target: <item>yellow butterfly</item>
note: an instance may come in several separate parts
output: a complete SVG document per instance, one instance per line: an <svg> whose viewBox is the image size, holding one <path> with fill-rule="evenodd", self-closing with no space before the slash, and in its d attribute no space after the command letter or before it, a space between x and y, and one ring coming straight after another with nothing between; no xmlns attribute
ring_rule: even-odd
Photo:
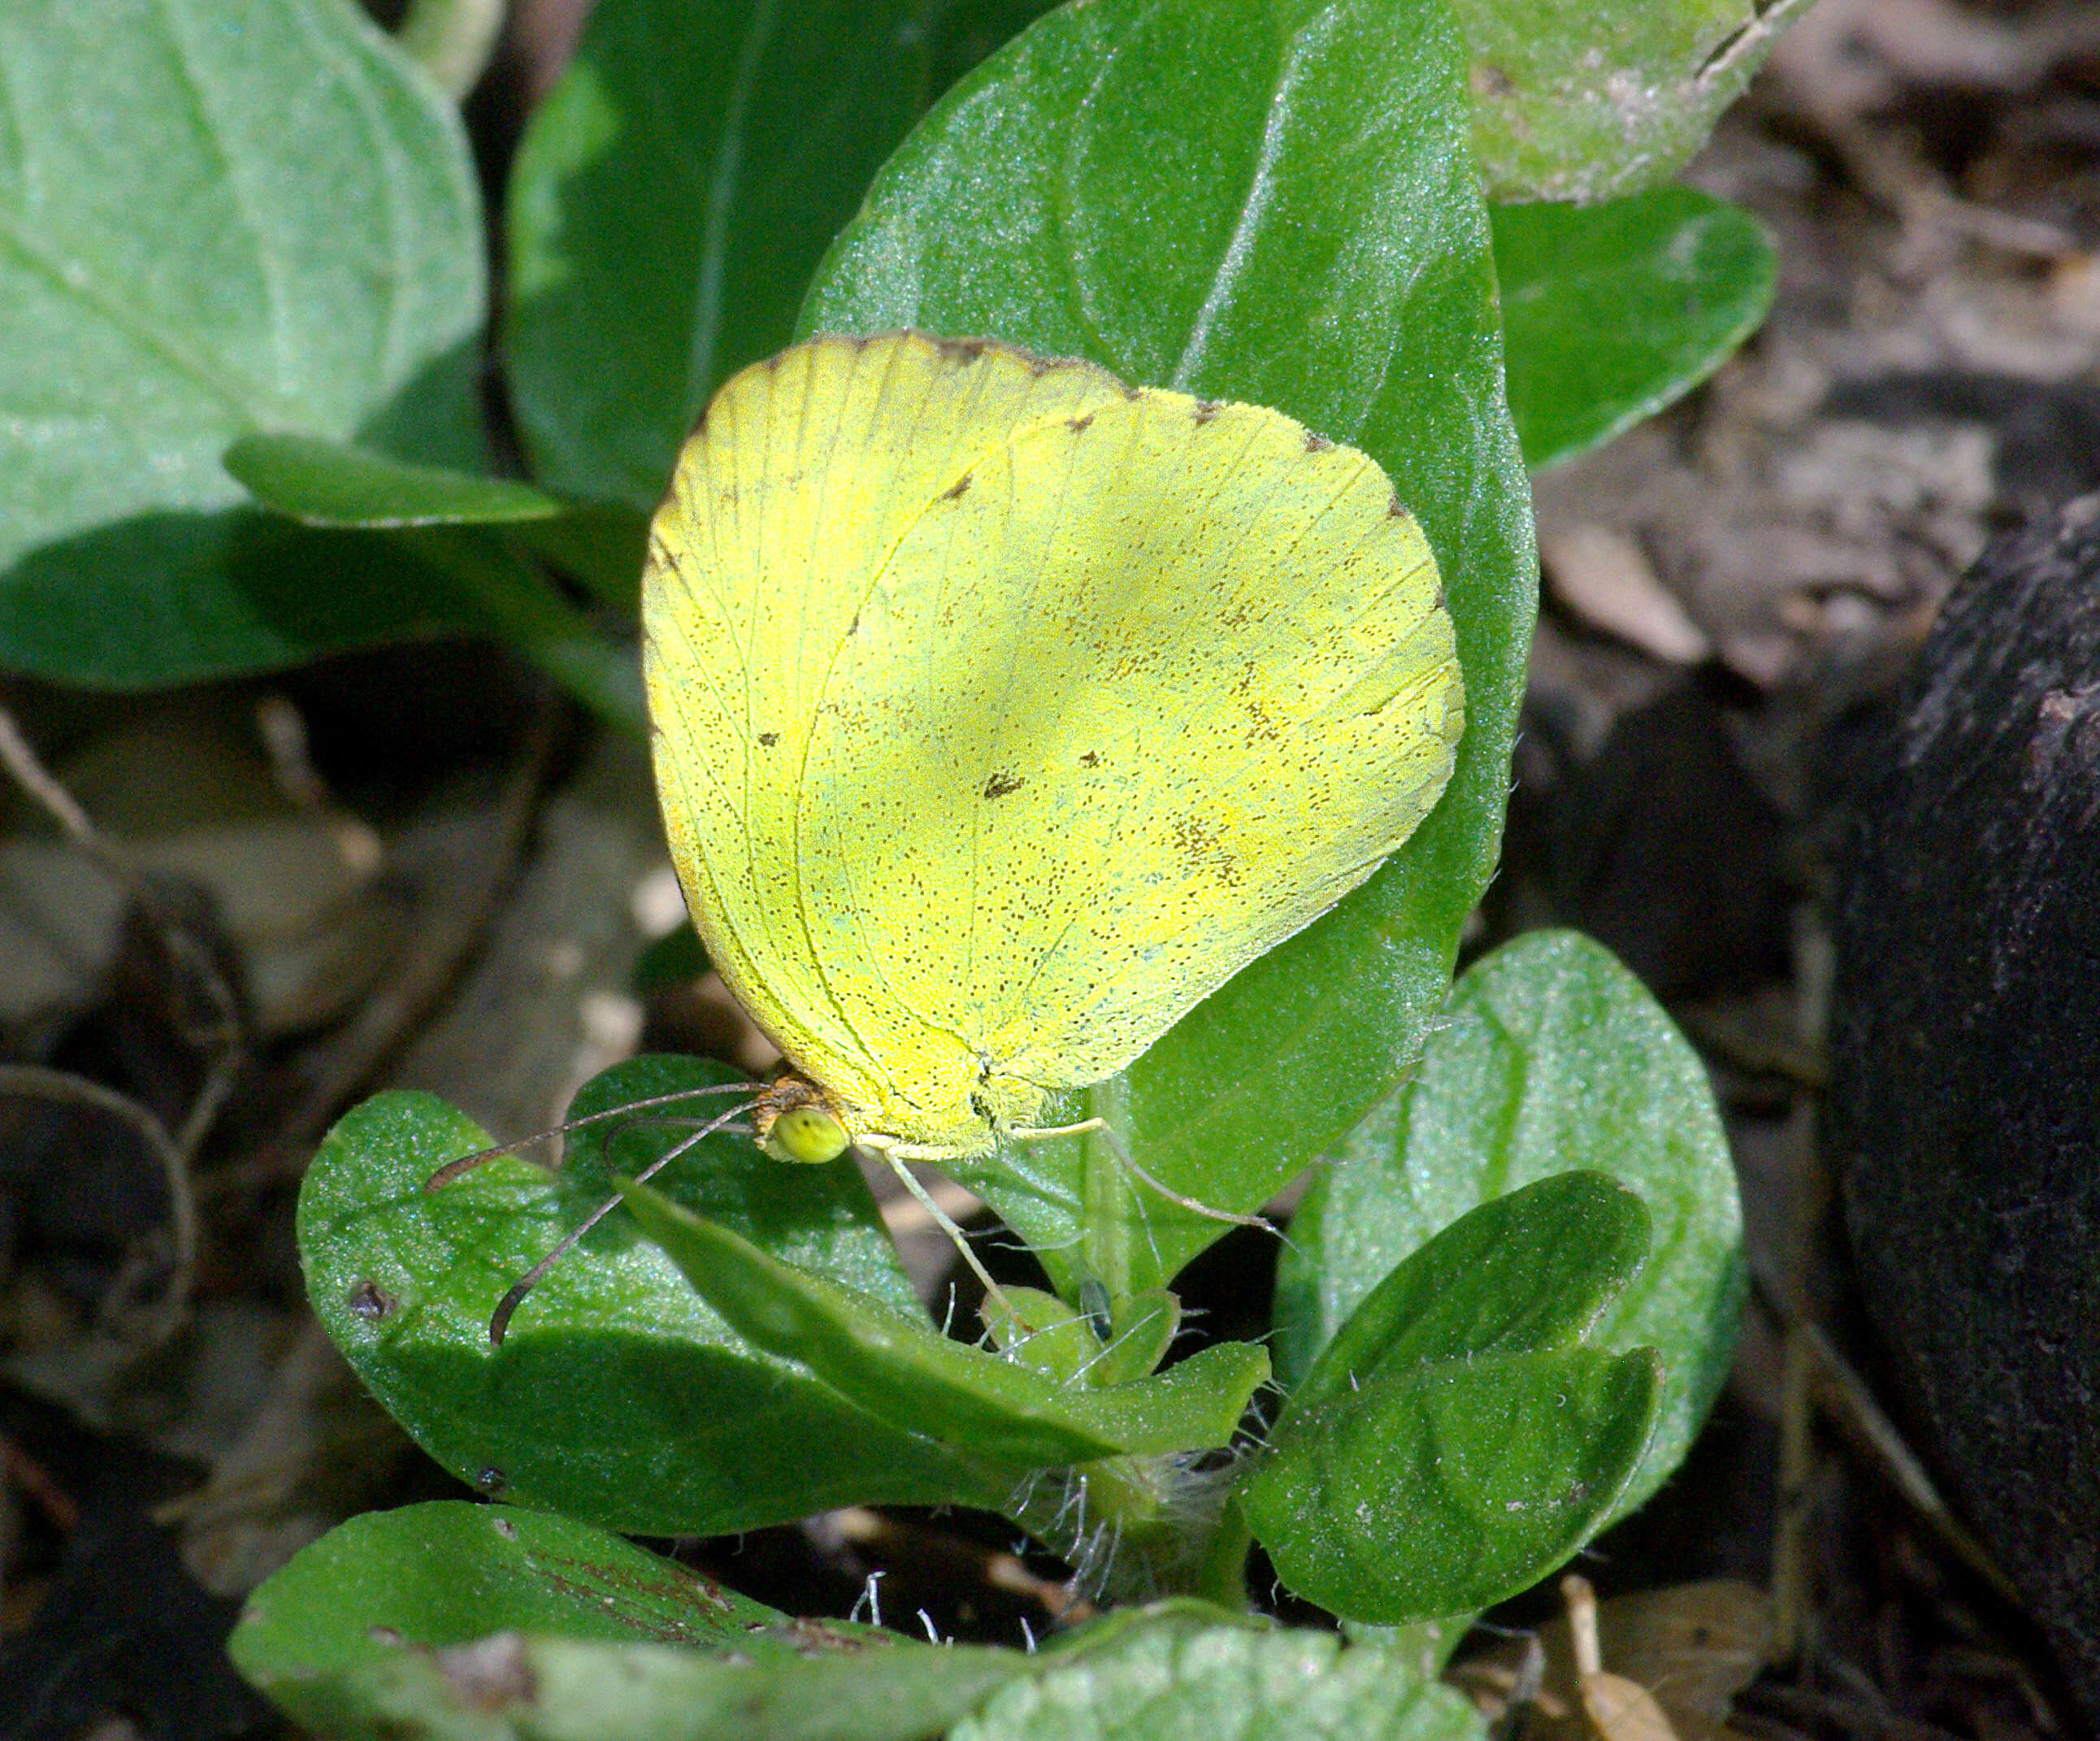
<svg viewBox="0 0 2100 1741"><path fill-rule="evenodd" d="M793 1067L756 1109L761 1138L784 1159L828 1160L856 1142L898 1162L977 1156L1035 1134L1047 1096L1113 1077L1215 988L1360 885L1417 827L1448 781L1463 714L1453 630L1427 542L1374 462L1272 410L1128 387L1095 365L909 332L811 340L740 373L720 389L684 449L652 530L644 585L645 663L658 785L672 852L699 932L724 980Z"/></svg>

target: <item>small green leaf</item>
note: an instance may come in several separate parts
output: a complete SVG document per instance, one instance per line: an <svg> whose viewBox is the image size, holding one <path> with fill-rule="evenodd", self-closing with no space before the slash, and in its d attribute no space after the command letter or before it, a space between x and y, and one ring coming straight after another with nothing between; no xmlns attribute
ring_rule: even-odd
<svg viewBox="0 0 2100 1741"><path fill-rule="evenodd" d="M1338 1399L1290 1412L1238 1496L1250 1522L1288 1587L1348 1619L1389 1624L1471 1611L1520 1593L1560 1562L1595 1532L1639 1463L1652 1425L1661 1370L1652 1350L1619 1355L1580 1349L1506 1354L1392 1369Z"/></svg>
<svg viewBox="0 0 2100 1741"><path fill-rule="evenodd" d="M1599 945L1571 932L1524 935L1476 964L1459 983L1413 1081L1389 1099L1339 1149L1295 1217L1280 1268L1277 1317L1279 1365L1288 1383L1301 1381L1321 1347L1394 1266L1480 1204L1577 1166L1610 1174L1639 1195L1653 1221L1652 1253L1643 1270L1608 1310L1590 1340L1612 1350L1648 1346L1661 1352L1665 1376L1656 1436L1617 1511L1623 1514L1654 1490L1682 1458L1728 1370L1745 1294L1739 1201L1725 1136L1702 1063L1641 984Z"/></svg>
<svg viewBox="0 0 2100 1741"><path fill-rule="evenodd" d="M518 481L402 462L355 445L313 435L254 434L236 440L223 457L225 468L262 506L310 526L335 528L384 528L449 524L504 523L552 518L563 510L560 502Z"/></svg>
<svg viewBox="0 0 2100 1741"><path fill-rule="evenodd" d="M1473 1209L1401 1264L1362 1301L1307 1375L1277 1425L1268 1457L1252 1466L1238 1498L1247 1519L1291 1588L1352 1620L1389 1624L1461 1613L1516 1593L1573 1552L1596 1527L1638 1465L1652 1421L1661 1371L1651 1350L1615 1357L1581 1345L1643 1264L1650 1222L1639 1197L1600 1174L1576 1171L1544 1179Z"/></svg>
<svg viewBox="0 0 2100 1741"><path fill-rule="evenodd" d="M600 0L568 71L528 124L511 179L508 207L512 300L505 353L521 431L539 477L556 488L653 510L663 493L674 455L713 389L731 371L785 346L810 271L858 204L871 176L933 95L960 71L1043 9L1046 0Z"/></svg>
<svg viewBox="0 0 2100 1741"><path fill-rule="evenodd" d="M1572 1348L1584 1340L1639 1271L1648 1254L1651 1219L1638 1195L1599 1173L1576 1171L1557 1174L1480 1204L1394 1269L1354 1310L1293 1394L1294 1408L1338 1400L1375 1377L1432 1363Z"/></svg>
<svg viewBox="0 0 2100 1741"><path fill-rule="evenodd" d="M1489 234L1467 151L1462 46L1439 0L1099 0L1050 13L950 92L891 158L813 281L800 329L870 332L900 325L1005 338L1048 355L1087 356L1132 381L1279 407L1325 435L1358 444L1385 466L1435 549L1457 630L1468 716L1452 785L1427 821L1379 875L1338 908L1215 992L1117 1081L1069 1101L1061 1117L1106 1116L1142 1167L1178 1194L1220 1211L1251 1212L1347 1131L1401 1079L1447 989L1459 929L1495 864L1536 585L1529 486L1505 407ZM1068 1299L1084 1275L1123 1294L1162 1284L1222 1230L1145 1187L1099 1136L1013 1146L995 1164L954 1169L1035 1247Z"/></svg>
<svg viewBox="0 0 2100 1741"><path fill-rule="evenodd" d="M230 441L255 429L301 430L430 464L474 468L482 459L475 373L484 303L481 220L470 159L457 114L355 7L327 0L125 0L86 8L60 0L23 0L0 20L0 81L8 95L0 140L0 665L66 681L137 686L277 666L347 647L470 623L443 585L425 593L426 571L377 541L339 541L259 524L219 462Z"/></svg>
<svg viewBox="0 0 2100 1741"><path fill-rule="evenodd" d="M1180 1328L1182 1314L1180 1300L1168 1289L1157 1288L1115 1301L1112 1306L1110 1339L1104 1354L1101 1381L1106 1384L1123 1383L1154 1372L1164 1358Z"/></svg>
<svg viewBox="0 0 2100 1741"><path fill-rule="evenodd" d="M435 1459L488 1491L615 1528L657 1535L711 1534L785 1521L832 1506L864 1502L999 1504L1008 1483L919 1434L885 1426L794 1365L752 1348L708 1308L665 1257L616 1213L548 1275L524 1301L501 1349L488 1346L488 1319L504 1292L605 1199L607 1152L623 1172L636 1172L685 1134L638 1118L580 1133L558 1175L507 1157L490 1161L435 1194L424 1183L441 1164L484 1147L485 1137L464 1116L426 1094L385 1094L355 1110L333 1130L309 1170L300 1196L299 1236L311 1300L324 1327L367 1385ZM744 1138L714 1136L660 1177L664 1190L797 1262L909 1312L916 1301L858 1173L851 1166L789 1167L761 1156ZM577 1116L726 1079L722 1071L689 1059L639 1058L598 1078L576 1098Z"/></svg>
<svg viewBox="0 0 2100 1741"><path fill-rule="evenodd" d="M1672 179L1704 142L1723 110L1740 96L1780 33L1811 0L1619 0L1604 7L1588 0L1452 0L1471 53L1472 143L1490 198L1598 201L1655 187Z"/></svg>
<svg viewBox="0 0 2100 1741"><path fill-rule="evenodd" d="M940 1731L1032 1663L1018 1651L933 1646L854 1624L792 1619L594 1529L549 1514L447 1502L357 1518L307 1548L255 1592L228 1647L240 1672L317 1736L440 1741L911 1741Z"/></svg>
<svg viewBox="0 0 2100 1741"><path fill-rule="evenodd" d="M1084 1316L1052 1293L1008 1284L999 1298L986 1299L980 1311L994 1346L1002 1353L1065 1383L1096 1383L1105 1364L1103 1346Z"/></svg>
<svg viewBox="0 0 2100 1741"><path fill-rule="evenodd" d="M1403 1653L1374 1646L1347 1645L1332 1633L1268 1628L1185 1602L1106 1616L1036 1659L1035 1674L1015 1679L950 1733L950 1741L1480 1741L1485 1726L1464 1697L1416 1673Z"/></svg>
<svg viewBox="0 0 2100 1741"><path fill-rule="evenodd" d="M1491 208L1504 316L1509 400L1528 464L1534 472L1597 445L1674 400L1710 373L1763 321L1776 285L1776 255L1762 224L1745 211L1694 189L1670 187L1598 206L1533 204Z"/></svg>
<svg viewBox="0 0 2100 1741"><path fill-rule="evenodd" d="M1266 1351L1250 1343L1216 1343L1161 1375L1106 1389L1064 1381L1030 1365L976 1349L935 1332L920 1314L902 1314L881 1301L774 1258L735 1233L681 1209L644 1186L627 1188L628 1208L709 1302L757 1347L801 1361L851 1401L878 1417L926 1434L961 1451L1019 1469L1063 1465L1124 1454L1159 1454L1214 1448L1229 1443L1251 1395L1269 1375Z"/></svg>

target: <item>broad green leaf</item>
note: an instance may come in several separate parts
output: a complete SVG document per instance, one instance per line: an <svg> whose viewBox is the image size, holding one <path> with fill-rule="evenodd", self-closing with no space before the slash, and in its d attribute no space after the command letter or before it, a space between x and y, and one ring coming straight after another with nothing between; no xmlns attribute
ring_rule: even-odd
<svg viewBox="0 0 2100 1741"><path fill-rule="evenodd" d="M1269 1376L1266 1351L1253 1344L1224 1341L1202 1350L1162 1374L1108 1387L1062 1380L1030 1364L977 1349L936 1332L920 1311L908 1313L772 1257L732 1231L685 1211L643 1186L627 1189L627 1205L645 1232L660 1243L713 1307L757 1347L803 1363L845 1398L895 1426L925 1434L960 1450L1018 1469L1077 1463L1118 1455L1154 1455L1212 1449L1228 1444L1252 1394Z"/></svg>
<svg viewBox="0 0 2100 1741"><path fill-rule="evenodd" d="M255 1592L228 1647L239 1668L304 1727L319 1736L471 1741L911 1741L939 1731L1032 1663L1018 1651L932 1646L853 1624L792 1619L594 1529L549 1514L448 1501L357 1518L303 1550Z"/></svg>
<svg viewBox="0 0 2100 1741"><path fill-rule="evenodd" d="M1339 909L1241 974L1189 1015L1121 1079L1067 1107L1110 1118L1142 1166L1176 1192L1217 1210L1251 1211L1344 1133L1401 1078L1446 990L1458 930L1495 863L1536 584L1528 485L1505 406L1489 233L1467 154L1462 47L1436 0L1100 0L1049 14L949 93L893 157L814 281L801 330L871 331L900 325L1009 339L1046 354L1085 356L1132 381L1280 407L1321 434L1361 445L1385 466L1435 547L1457 628L1468 714L1456 774L1441 805L1394 860ZM1088 1276L1123 1294L1160 1284L1222 1231L1142 1186L1105 1140L1096 1138L1011 1147L997 1165L956 1168L1037 1250L1068 1299Z"/></svg>
<svg viewBox="0 0 2100 1741"><path fill-rule="evenodd" d="M1301 1381L1319 1350L1395 1266L1476 1206L1544 1178L1579 1167L1610 1174L1640 1195L1653 1222L1649 1260L1590 1337L1599 1347L1658 1350L1665 1373L1656 1434L1617 1512L1644 1500L1679 1462L1728 1371L1745 1293L1739 1201L1723 1127L1702 1064L1647 991L1601 947L1572 932L1524 935L1476 964L1459 983L1413 1081L1387 1101L1340 1147L1294 1219L1277 1284L1277 1360L1287 1384Z"/></svg>
<svg viewBox="0 0 2100 1741"><path fill-rule="evenodd" d="M1505 326L1508 398L1527 463L1534 472L1594 447L1672 402L1713 372L1763 321L1776 285L1776 256L1761 223L1744 210L1692 188L1666 188L1596 206L1539 204L1491 207Z"/></svg>
<svg viewBox="0 0 2100 1741"><path fill-rule="evenodd" d="M574 62L527 128L508 200L511 309L505 349L520 428L538 475L554 488L653 510L662 496L675 453L716 385L734 369L785 346L810 270L858 204L871 176L936 91L1043 8L1043 0L603 0L593 10Z"/></svg>
<svg viewBox="0 0 2100 1741"><path fill-rule="evenodd" d="M144 514L33 551L0 577L0 665L68 683L121 690L280 669L344 647L483 630L488 620L470 596L431 555L381 533L315 532L273 515L236 510Z"/></svg>
<svg viewBox="0 0 2100 1741"><path fill-rule="evenodd" d="M1704 142L1723 110L1740 96L1780 33L1812 0L1620 0L1604 7L1589 0L1452 0L1471 51L1470 85L1474 101L1472 143L1490 198L1596 201L1655 187L1672 179Z"/></svg>
<svg viewBox="0 0 2100 1741"><path fill-rule="evenodd" d="M737 1531L854 1502L999 1504L1008 1481L916 1434L886 1427L792 1364L753 1348L711 1310L663 1254L615 1212L525 1298L501 1348L490 1347L487 1326L499 1298L610 1190L605 1152L624 1173L643 1167L685 1133L638 1119L582 1134L557 1176L513 1158L495 1159L434 1194L424 1183L445 1162L481 1148L486 1138L466 1118L428 1095L394 1094L369 1101L338 1124L308 1171L300 1198L299 1235L310 1297L324 1325L368 1386L436 1460L486 1491L619 1529L666 1536ZM745 1139L720 1134L659 1176L664 1191L787 1257L909 1313L916 1301L858 1173L850 1165L792 1168L762 1157ZM640 1058L600 1076L576 1098L576 1116L725 1079L719 1069L685 1059Z"/></svg>
<svg viewBox="0 0 2100 1741"><path fill-rule="evenodd" d="M1652 1425L1661 1373L1652 1350L1619 1355L1580 1347L1541 1352L1493 1353L1385 1371L1361 1388L1289 1415L1238 1495L1248 1519L1287 1587L1348 1619L1389 1624L1468 1612L1520 1593L1562 1562L1599 1528L1639 1463Z"/></svg>
<svg viewBox="0 0 2100 1741"><path fill-rule="evenodd" d="M481 222L469 153L455 112L346 0L119 0L94 7L21 0L0 17L0 665L69 681L139 686L281 665L350 645L470 625L471 612L383 541L331 539L258 521L220 456L243 433L289 431L359 443L406 460L471 469L480 461L474 356L484 310Z"/></svg>
<svg viewBox="0 0 2100 1741"><path fill-rule="evenodd" d="M1072 1647L1039 1657L1035 1674L1017 1677L950 1733L951 1741L1480 1741L1485 1729L1467 1699L1415 1673L1403 1653L1375 1646L1348 1645L1330 1632L1267 1628L1181 1605L1111 1616L1081 1632Z"/></svg>
<svg viewBox="0 0 2100 1741"><path fill-rule="evenodd" d="M1651 1221L1639 1196L1599 1173L1577 1171L1557 1174L1480 1204L1394 1269L1357 1307L1315 1362L1291 1399L1294 1409L1335 1401L1377 1377L1426 1365L1502 1354L1566 1350L1582 1341L1638 1273L1648 1253Z"/></svg>
<svg viewBox="0 0 2100 1741"><path fill-rule="evenodd" d="M360 1515L305 1548L254 1592L228 1647L243 1673L267 1689L275 1680L305 1678L389 1661L405 1646L451 1646L506 1631L590 1640L717 1647L739 1645L750 1628L786 1624L788 1617L599 1529L550 1513L448 1500Z"/></svg>
<svg viewBox="0 0 2100 1741"><path fill-rule="evenodd" d="M387 528L444 524L513 522L552 518L563 511L562 502L522 483L479 474L409 463L350 444L309 435L254 434L236 440L223 457L225 468L260 505L309 525L334 528Z"/></svg>
<svg viewBox="0 0 2100 1741"><path fill-rule="evenodd" d="M1361 1301L1311 1368L1275 1427L1268 1455L1250 1468L1238 1503L1290 1587L1352 1620L1391 1624L1466 1612L1515 1593L1553 1568L1597 1528L1637 1466L1652 1422L1660 1371L1652 1350L1615 1357L1583 1344L1641 1266L1648 1246L1649 1218L1638 1196L1598 1173L1572 1172L1546 1178L1474 1209L1401 1263Z"/></svg>

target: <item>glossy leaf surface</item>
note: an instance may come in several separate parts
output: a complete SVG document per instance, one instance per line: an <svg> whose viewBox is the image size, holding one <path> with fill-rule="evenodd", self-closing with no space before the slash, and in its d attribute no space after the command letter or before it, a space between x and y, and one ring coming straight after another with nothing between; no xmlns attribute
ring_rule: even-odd
<svg viewBox="0 0 2100 1741"><path fill-rule="evenodd" d="M1392 1624L1470 1611L1526 1589L1595 1533L1638 1465L1652 1425L1661 1373L1652 1350L1613 1355L1585 1342L1643 1262L1648 1222L1639 1197L1599 1174L1575 1172L1543 1180L1473 1210L1400 1265L1361 1302L1306 1376L1242 1487L1239 1504L1291 1589L1349 1619Z"/></svg>
<svg viewBox="0 0 2100 1741"><path fill-rule="evenodd" d="M940 88L1043 8L1043 0L602 0L593 11L574 62L529 124L510 183L508 216L512 303L505 349L515 407L536 475L554 488L653 510L662 496L674 455L715 386L734 369L786 345L809 274L885 157Z"/></svg>
<svg viewBox="0 0 2100 1741"><path fill-rule="evenodd" d="M426 593L420 570L375 541L332 541L258 521L219 461L231 440L252 431L298 431L362 444L409 460L473 469L481 460L474 356L484 311L482 220L457 115L355 7L333 0L123 0L93 7L26 0L0 18L0 77L7 95L0 137L0 665L73 681L139 686L284 664L342 647L455 625L461 620L443 588Z"/></svg>
<svg viewBox="0 0 2100 1741"><path fill-rule="evenodd" d="M1491 207L1505 325L1508 399L1528 465L1535 471L1591 449L1665 407L1710 374L1763 321L1776 285L1776 256L1761 223L1744 210L1692 188L1668 188L1592 207L1542 204Z"/></svg>
<svg viewBox="0 0 2100 1741"><path fill-rule="evenodd" d="M1779 34L1811 0L1617 0L1605 7L1588 0L1452 0L1471 49L1470 86L1475 98L1473 143L1489 197L1502 200L1603 201L1668 182L1703 144L1722 111L1740 95Z"/></svg>
<svg viewBox="0 0 2100 1741"><path fill-rule="evenodd" d="M1475 965L1459 983L1414 1081L1388 1100L1342 1146L1295 1217L1277 1285L1278 1363L1287 1385L1302 1381L1318 1351L1392 1268L1481 1203L1578 1166L1608 1174L1640 1195L1653 1222L1649 1261L1604 1315L1591 1340L1604 1349L1656 1348L1664 1371L1656 1435L1617 1509L1621 1514L1648 1496L1682 1458L1729 1368L1745 1292L1739 1200L1720 1118L1701 1060L1643 987L1600 946L1572 932L1525 935Z"/></svg>
<svg viewBox="0 0 2100 1741"><path fill-rule="evenodd" d="M392 1094L370 1101L338 1124L308 1170L298 1224L310 1297L324 1326L368 1387L436 1460L486 1491L613 1527L656 1535L711 1534L786 1520L832 1505L873 1502L998 1504L1011 1478L867 1415L795 1364L753 1348L711 1310L663 1254L616 1211L525 1298L501 1348L488 1344L488 1319L500 1297L611 1191L606 1158L633 1173L684 1133L636 1119L579 1133L557 1176L510 1156L490 1161L435 1194L423 1187L438 1166L483 1147L483 1135L461 1115L427 1095ZM909 1315L917 1303L858 1174L849 1165L792 1168L761 1156L745 1139L719 1135L659 1176L665 1193L791 1259ZM576 1099L574 1116L724 1078L717 1069L689 1060L642 1058L598 1077ZM724 1102L697 1100L703 1117Z"/></svg>
<svg viewBox="0 0 2100 1741"><path fill-rule="evenodd" d="M682 1210L645 1187L629 1187L627 1204L646 1233L660 1243L713 1306L757 1347L802 1362L840 1393L880 1418L1016 1469L1054 1466L1122 1454L1160 1454L1215 1448L1229 1443L1253 1393L1269 1376L1266 1351L1249 1343L1215 1343L1163 1373L1109 1387L1063 1380L1030 1363L979 1350L936 1332L916 1309L908 1314L775 1260L733 1232Z"/></svg>
<svg viewBox="0 0 2100 1741"><path fill-rule="evenodd" d="M898 151L816 276L801 329L870 331L899 325L1006 338L1047 354L1086 356L1133 381L1280 407L1319 432L1362 446L1383 464L1426 529L1442 570L1467 684L1467 727L1450 790L1407 846L1364 889L1201 1005L1121 1079L1068 1106L1112 1119L1142 1166L1176 1192L1218 1210L1250 1211L1356 1122L1405 1071L1445 991L1458 929L1494 864L1536 582L1527 484L1503 402L1489 228L1467 157L1463 51L1442 8L1425 0L1265 0L1223 10L1201 0L1105 0L1051 14L960 84ZM1221 1231L1144 1186L1097 1137L1011 1148L998 1166L957 1169L1039 1252L1067 1296L1086 1274L1120 1294L1162 1283Z"/></svg>

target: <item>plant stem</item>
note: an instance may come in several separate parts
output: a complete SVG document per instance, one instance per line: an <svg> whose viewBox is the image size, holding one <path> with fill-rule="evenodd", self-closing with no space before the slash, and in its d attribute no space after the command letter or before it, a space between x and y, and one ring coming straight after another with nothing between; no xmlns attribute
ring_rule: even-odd
<svg viewBox="0 0 2100 1741"><path fill-rule="evenodd" d="M1195 1579L1196 1593L1224 1607L1239 1611L1247 1611L1252 1606L1246 1586L1246 1562L1255 1538L1236 1500L1228 1500L1215 1530L1207 1546Z"/></svg>

